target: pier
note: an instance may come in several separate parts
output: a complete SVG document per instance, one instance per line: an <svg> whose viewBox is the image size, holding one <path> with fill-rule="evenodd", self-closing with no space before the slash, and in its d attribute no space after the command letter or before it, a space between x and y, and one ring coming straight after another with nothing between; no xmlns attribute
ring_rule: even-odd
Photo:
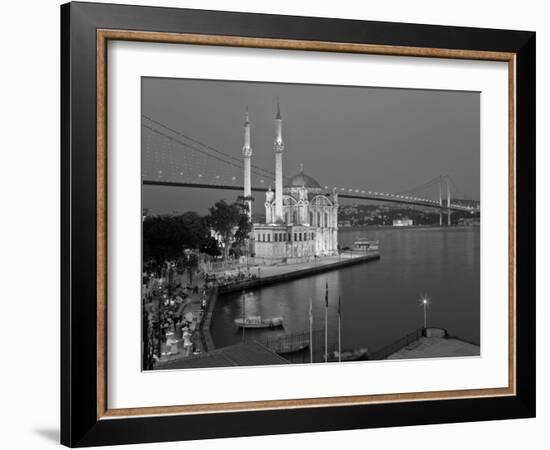
<svg viewBox="0 0 550 450"><path fill-rule="evenodd" d="M333 257L324 257L314 262L291 264L285 264L270 266L259 266L254 268L250 268L250 272L259 271L259 276L239 282L218 285L218 293L223 294L239 292L257 288L264 286L287 281L349 266L381 259L379 252L370 252L365 254L332 256Z"/></svg>

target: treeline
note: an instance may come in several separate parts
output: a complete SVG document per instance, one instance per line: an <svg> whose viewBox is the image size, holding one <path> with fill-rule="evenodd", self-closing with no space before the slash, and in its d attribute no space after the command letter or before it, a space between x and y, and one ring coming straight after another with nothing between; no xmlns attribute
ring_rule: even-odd
<svg viewBox="0 0 550 450"><path fill-rule="evenodd" d="M162 215L146 217L143 222L143 264L150 270L159 271L165 261L177 261L182 258L185 250L190 250L209 255L214 258L222 255L226 258L239 256L245 251L244 247L252 226L248 218L246 205L238 202L229 204L224 201L219 201L209 209L209 215L201 216L194 212L187 212L181 215ZM217 234L218 240L212 235L212 229Z"/></svg>

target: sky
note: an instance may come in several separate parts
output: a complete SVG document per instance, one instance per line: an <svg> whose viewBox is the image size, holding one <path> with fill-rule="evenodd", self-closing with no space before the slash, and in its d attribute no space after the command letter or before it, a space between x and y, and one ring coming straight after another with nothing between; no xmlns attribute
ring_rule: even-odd
<svg viewBox="0 0 550 450"><path fill-rule="evenodd" d="M480 187L480 93L474 92L292 84L155 78L142 78L142 125L166 132L148 117L195 140L240 159L242 154L244 113L248 106L251 126L252 164L274 172L274 157L275 117L278 98L283 121L283 138L285 145L283 156L284 178L299 172L300 165L323 186L334 186L382 192L403 192L441 175L449 175L459 189L457 196L478 200ZM173 176L191 178L202 172L229 180L232 174L242 181L242 171L221 163L214 158L206 158L192 150L142 127L142 157L144 178L151 178L156 166L163 167L165 176L169 165ZM203 214L217 199L236 200L238 191L143 186L142 205L156 213L193 210ZM263 212L263 194L255 193L262 201L255 201L254 212Z"/></svg>

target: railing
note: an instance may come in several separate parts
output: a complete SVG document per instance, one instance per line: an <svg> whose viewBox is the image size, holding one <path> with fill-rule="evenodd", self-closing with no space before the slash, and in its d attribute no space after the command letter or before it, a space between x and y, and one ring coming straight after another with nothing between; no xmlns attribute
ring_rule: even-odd
<svg viewBox="0 0 550 450"><path fill-rule="evenodd" d="M409 334L375 352L369 353L368 358L370 360L381 360L385 359L392 354L398 351L418 339L424 335L424 329L420 328Z"/></svg>

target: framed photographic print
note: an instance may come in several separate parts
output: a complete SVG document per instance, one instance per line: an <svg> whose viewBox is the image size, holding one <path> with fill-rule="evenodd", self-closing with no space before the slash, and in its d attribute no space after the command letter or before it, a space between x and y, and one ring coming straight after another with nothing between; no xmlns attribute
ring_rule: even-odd
<svg viewBox="0 0 550 450"><path fill-rule="evenodd" d="M531 417L535 415L534 170L535 158L535 33L528 32L70 2L61 8L62 100L62 318L62 443L70 447Z"/></svg>

